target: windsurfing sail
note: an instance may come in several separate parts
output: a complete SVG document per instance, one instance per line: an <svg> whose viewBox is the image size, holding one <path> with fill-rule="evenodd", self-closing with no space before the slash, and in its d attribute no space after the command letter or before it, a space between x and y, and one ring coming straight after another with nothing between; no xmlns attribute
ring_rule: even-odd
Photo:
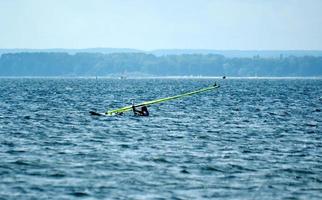
<svg viewBox="0 0 322 200"><path fill-rule="evenodd" d="M215 85L217 84L210 86L205 88L190 92L170 97L163 98L150 101L148 101L134 105L136 107L144 106L148 106L154 104L161 103L167 101L176 99L200 93L219 88L219 85ZM128 106L126 106L121 108L109 111L108 111L104 114L108 115L112 115L121 114L125 112L133 110L132 109L132 105Z"/></svg>

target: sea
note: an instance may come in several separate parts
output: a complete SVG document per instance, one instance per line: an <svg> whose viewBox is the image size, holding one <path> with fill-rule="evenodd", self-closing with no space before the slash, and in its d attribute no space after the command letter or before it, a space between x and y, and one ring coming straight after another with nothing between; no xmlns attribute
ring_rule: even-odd
<svg viewBox="0 0 322 200"><path fill-rule="evenodd" d="M7 78L1 77L0 82L0 200L34 199L176 199L307 199L322 199L322 79L288 78L228 78L224 80L217 78L155 78L133 79L85 78ZM176 95L210 86L215 83L221 85L218 89L155 105L149 106L150 117L134 116L132 112L125 113L121 116L90 116L89 111L103 112L136 103Z"/></svg>

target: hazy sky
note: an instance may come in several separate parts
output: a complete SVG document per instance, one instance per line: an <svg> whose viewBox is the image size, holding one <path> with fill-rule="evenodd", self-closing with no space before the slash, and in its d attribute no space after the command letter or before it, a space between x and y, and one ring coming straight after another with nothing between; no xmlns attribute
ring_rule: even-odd
<svg viewBox="0 0 322 200"><path fill-rule="evenodd" d="M213 49L220 50L227 49L250 50L322 50L322 0L0 0L0 48L84 48L99 47L134 48L147 50L165 48Z"/></svg>

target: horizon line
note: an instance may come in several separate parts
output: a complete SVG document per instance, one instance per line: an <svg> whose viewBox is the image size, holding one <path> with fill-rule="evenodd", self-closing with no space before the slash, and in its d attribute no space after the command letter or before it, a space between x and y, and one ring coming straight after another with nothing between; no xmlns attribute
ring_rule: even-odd
<svg viewBox="0 0 322 200"><path fill-rule="evenodd" d="M184 50L203 51L322 51L322 49L220 49L200 48L163 48L147 49L143 49L127 47L92 47L76 48L56 47L52 48L0 48L0 50L85 50L102 49L129 50L133 50L147 52L165 50Z"/></svg>

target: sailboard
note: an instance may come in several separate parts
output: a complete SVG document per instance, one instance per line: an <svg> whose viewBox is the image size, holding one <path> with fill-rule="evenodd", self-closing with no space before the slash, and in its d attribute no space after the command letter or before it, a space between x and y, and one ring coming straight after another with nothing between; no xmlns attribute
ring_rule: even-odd
<svg viewBox="0 0 322 200"><path fill-rule="evenodd" d="M189 92L174 96L158 99L144 102L137 104L134 105L134 107L149 106L153 104L162 103L167 101L176 99L192 95L208 91L216 89L220 87L220 86L215 84L205 88L200 89L195 91ZM130 106L127 106L113 110L105 112L106 113L99 113L92 111L89 112L93 115L106 115L110 116L115 115L122 114L125 112L132 111L132 105L128 105Z"/></svg>

